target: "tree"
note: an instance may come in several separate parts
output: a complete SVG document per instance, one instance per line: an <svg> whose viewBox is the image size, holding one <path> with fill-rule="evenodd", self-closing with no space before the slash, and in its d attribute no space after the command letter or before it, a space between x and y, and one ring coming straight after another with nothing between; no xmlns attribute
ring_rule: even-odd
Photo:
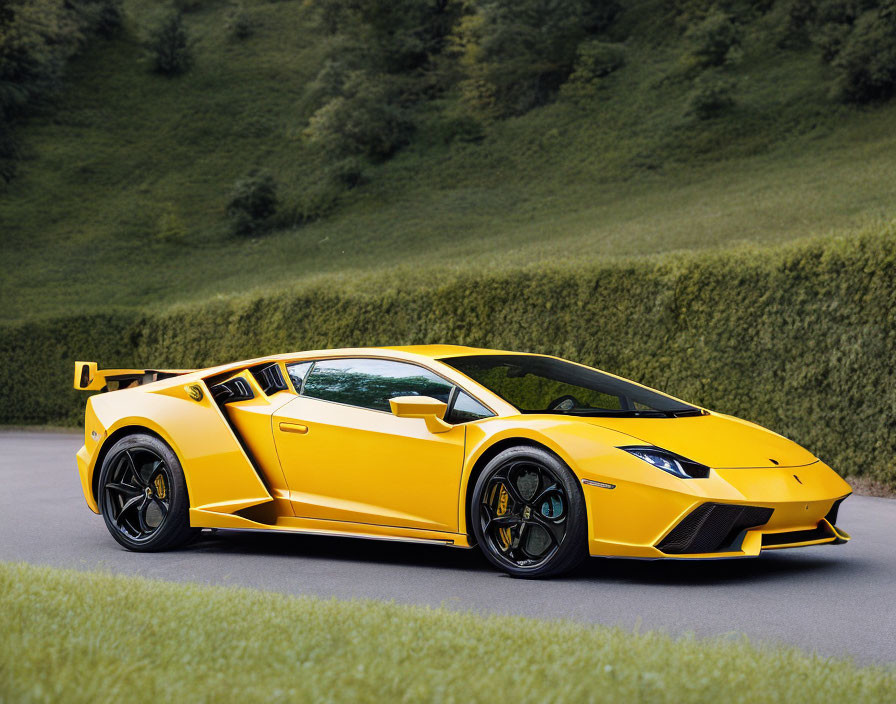
<svg viewBox="0 0 896 704"><path fill-rule="evenodd" d="M162 16L151 30L148 45L152 60L154 71L165 75L172 76L185 72L191 67L193 60L191 44L180 12L175 10L167 13Z"/></svg>
<svg viewBox="0 0 896 704"><path fill-rule="evenodd" d="M613 0L481 0L467 3L467 12L459 24L454 40L461 54L466 73L465 96L477 108L501 116L518 115L550 101L573 70L580 42L608 27L618 11L618 5Z"/></svg>

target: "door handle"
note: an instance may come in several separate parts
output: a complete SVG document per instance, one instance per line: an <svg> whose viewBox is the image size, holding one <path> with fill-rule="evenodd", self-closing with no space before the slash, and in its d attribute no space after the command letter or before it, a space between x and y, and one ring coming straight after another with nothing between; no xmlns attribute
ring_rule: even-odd
<svg viewBox="0 0 896 704"><path fill-rule="evenodd" d="M301 424L297 423L285 422L279 422L279 429L284 432L296 433L301 434L306 434L308 431L308 426Z"/></svg>

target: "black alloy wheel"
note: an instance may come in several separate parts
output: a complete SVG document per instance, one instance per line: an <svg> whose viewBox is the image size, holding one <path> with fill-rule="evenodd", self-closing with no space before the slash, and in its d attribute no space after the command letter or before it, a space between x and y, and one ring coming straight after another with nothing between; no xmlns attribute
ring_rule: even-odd
<svg viewBox="0 0 896 704"><path fill-rule="evenodd" d="M480 475L473 493L471 512L474 533L487 558L494 564L514 577L542 577L556 575L573 569L587 554L584 498L575 475L559 458L546 450L537 447L521 446L503 451L491 460Z"/></svg>
<svg viewBox="0 0 896 704"><path fill-rule="evenodd" d="M141 551L162 550L185 543L199 532L189 527L189 504L182 470L175 454L164 442L152 435L136 434L124 437L116 442L107 454L102 464L99 486L99 506L109 531L118 542L130 550Z"/></svg>

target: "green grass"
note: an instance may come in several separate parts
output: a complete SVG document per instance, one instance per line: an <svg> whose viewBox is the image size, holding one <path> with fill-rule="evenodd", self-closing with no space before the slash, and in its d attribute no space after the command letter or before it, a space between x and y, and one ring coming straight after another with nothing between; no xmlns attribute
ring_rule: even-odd
<svg viewBox="0 0 896 704"><path fill-rule="evenodd" d="M57 108L35 118L22 131L26 155L19 177L0 195L0 258L15 262L0 278L1 319L12 320L117 307L149 309L259 290L274 290L319 279L334 285L352 286L358 276L400 277L408 270L425 277L451 270L474 272L554 261L560 264L770 243L847 232L896 215L896 132L896 104L860 109L837 105L828 95L830 78L811 49L778 50L760 22L746 43L743 63L736 68L738 106L726 117L700 123L684 115L689 83L676 72L682 39L650 24L655 2L632 2L619 27L630 29L627 65L584 102L562 97L556 104L487 127L482 143L445 143L445 125L436 110L422 115L414 143L388 163L369 168L370 183L338 196L328 217L304 227L290 227L290 214L329 194L321 184L322 162L301 137L314 106L306 87L318 71L326 47L299 1L248 3L258 31L246 41L229 40L222 25L227 2L210 2L186 18L196 40L197 65L186 76L170 79L149 73L139 44L153 8L132 0L123 37L94 47L73 64ZM224 210L232 183L255 165L272 170L280 186L284 229L248 241L230 235ZM173 224L182 237L169 242L158 235Z"/></svg>
<svg viewBox="0 0 896 704"><path fill-rule="evenodd" d="M896 678L891 668L857 667L850 662L808 655L795 649L751 646L745 639L674 639L658 633L635 634L618 629L502 616L491 617L376 602L297 598L252 590L176 584L134 578L3 563L0 567L0 700L13 702L174 701L425 702L710 702L882 702L896 699Z"/></svg>

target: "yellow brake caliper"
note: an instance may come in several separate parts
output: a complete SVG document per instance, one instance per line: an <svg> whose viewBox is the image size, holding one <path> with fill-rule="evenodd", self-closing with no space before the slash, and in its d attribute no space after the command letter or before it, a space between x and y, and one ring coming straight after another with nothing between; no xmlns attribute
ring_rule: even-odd
<svg viewBox="0 0 896 704"><path fill-rule="evenodd" d="M498 505L496 511L496 516L503 516L507 511L509 495L502 483L498 497ZM502 549L506 551L510 546L512 538L509 526L503 528L499 528L498 532Z"/></svg>
<svg viewBox="0 0 896 704"><path fill-rule="evenodd" d="M159 473L153 482L156 490L156 496L160 499L165 499L167 491L163 475Z"/></svg>

